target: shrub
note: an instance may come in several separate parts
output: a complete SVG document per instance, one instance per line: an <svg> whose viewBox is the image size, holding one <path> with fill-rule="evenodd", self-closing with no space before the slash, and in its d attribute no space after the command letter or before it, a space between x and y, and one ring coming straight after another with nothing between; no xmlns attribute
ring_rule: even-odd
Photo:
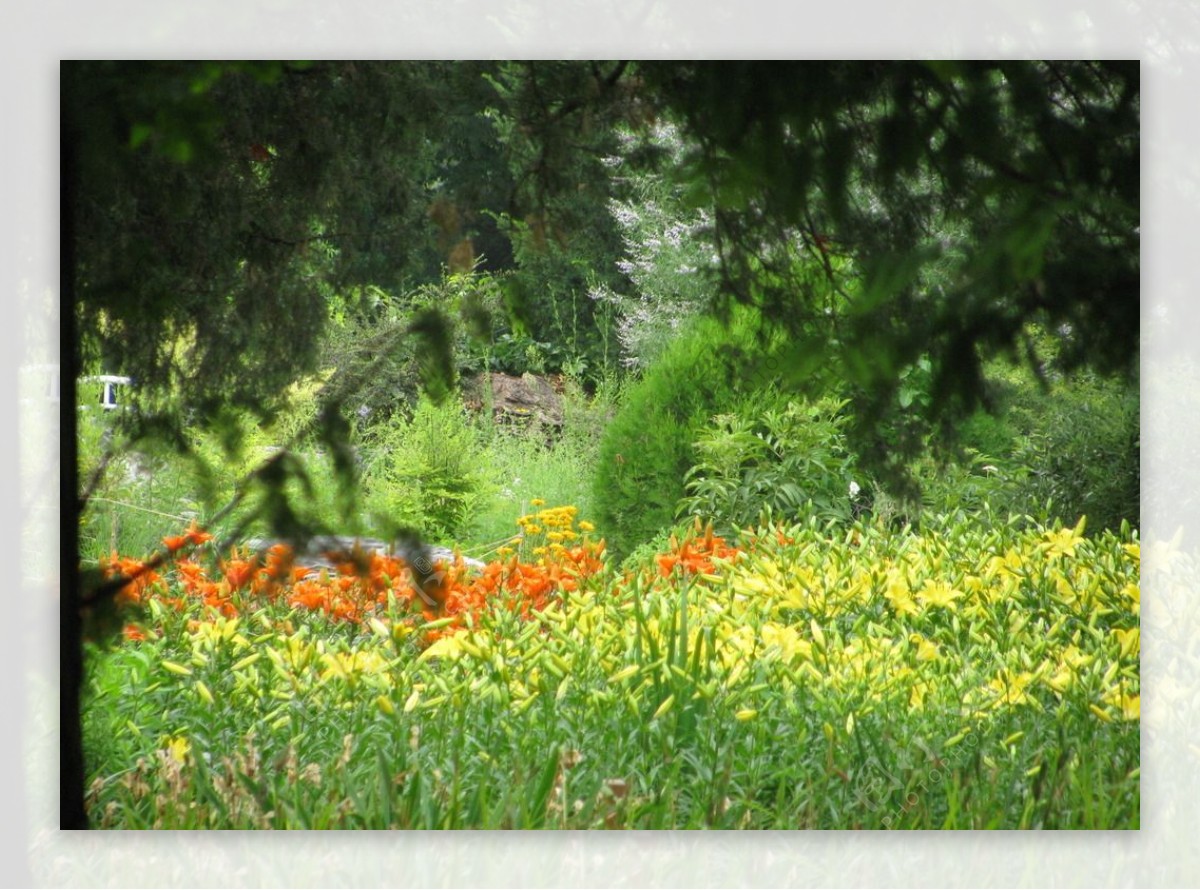
<svg viewBox="0 0 1200 890"><path fill-rule="evenodd" d="M615 310L618 336L625 366L645 370L667 349L676 336L680 324L710 306L715 295L711 271L717 256L711 233L712 222L708 213L687 203L681 188L670 176L629 163L629 158L617 156L609 160L620 171L629 191L628 199L610 201L610 212L621 233L624 249L617 267L629 281L626 288L595 284L589 291L590 298ZM655 151L663 153L665 165L683 163L683 148L677 129L659 121L648 135Z"/></svg>
<svg viewBox="0 0 1200 890"><path fill-rule="evenodd" d="M1086 514L1090 531L1119 530L1124 519L1139 527L1140 465L1139 397L1136 389L1088 375L1061 386L1032 410L1026 409L1028 417L1023 424L1027 429L1014 452L1016 462L1030 467L1029 478L1022 495L1029 504L1051 503L1053 514L1070 523Z"/></svg>
<svg viewBox="0 0 1200 890"><path fill-rule="evenodd" d="M776 405L765 404L761 394L739 404L734 413L716 416L714 425L701 429L693 446L700 461L688 471L685 486L688 493L680 502L678 512L712 522L719 532L727 535L754 524L765 511L779 520L794 521L810 515L821 520L851 520L854 510L854 461L846 446L844 432L846 402L827 397L812 403L779 398Z"/></svg>
<svg viewBox="0 0 1200 890"><path fill-rule="evenodd" d="M1011 371L1005 375L996 416L976 415L962 430L962 443L995 459L990 461L1009 482L992 493L992 506L1000 511L1057 517L1072 524L1086 514L1088 531L1118 530L1123 520L1139 526L1140 472L1140 401L1137 386L1084 374L1052 381L1048 392L1027 376Z"/></svg>
<svg viewBox="0 0 1200 890"><path fill-rule="evenodd" d="M758 341L756 319L748 313L735 314L727 327L710 318L697 319L629 391L607 430L600 448L593 503L597 519L613 553L621 557L674 522L678 502L685 496L684 479L697 457L692 442L713 416L729 410L741 398L766 389L769 380L754 370L767 351Z"/></svg>
<svg viewBox="0 0 1200 890"><path fill-rule="evenodd" d="M472 426L463 407L451 401L438 406L422 398L410 418L397 414L365 432L363 485L365 505L379 528L406 526L434 539L451 540L471 523L476 508L485 500L491 486L479 455L484 445L480 432Z"/></svg>
<svg viewBox="0 0 1200 890"><path fill-rule="evenodd" d="M1043 504L1020 501L1016 496L1026 484L1029 469L1012 460L1000 460L969 447L951 459L936 455L928 455L918 461L916 471L922 494L920 505L900 504L900 512L906 521L920 522L921 514L937 517L939 521L953 519L965 522L985 516L984 522L1007 521L1011 515L1018 526L1028 521L1024 517L1035 517L1043 521L1047 520ZM886 518L885 497L876 496L873 506L877 518Z"/></svg>

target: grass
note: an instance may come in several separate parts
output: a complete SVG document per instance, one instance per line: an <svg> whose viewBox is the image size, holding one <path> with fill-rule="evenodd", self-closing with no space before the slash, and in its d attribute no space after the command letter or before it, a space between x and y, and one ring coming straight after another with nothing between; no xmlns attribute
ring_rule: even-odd
<svg viewBox="0 0 1200 890"><path fill-rule="evenodd" d="M220 589L221 567L190 583L170 571L141 591L143 618L122 642L91 651L85 723L93 822L110 828L1138 828L1139 821L1138 544L1108 533L1084 540L1081 528L979 527L958 520L917 535L858 525L845 534L815 524L756 530L736 548L702 531L621 572L604 563L567 562L566 549L491 566L492 594L468 577L457 578L442 617L418 614L403 578L379 571L359 612L337 621L326 608L305 608L291 587ZM194 593L215 583L216 607ZM352 589L334 577L324 582L330 591Z"/></svg>
<svg viewBox="0 0 1200 890"><path fill-rule="evenodd" d="M576 505L585 515L591 515L590 486L592 467L586 457L580 451L564 443L549 447L526 435L497 433L489 444L485 458L495 482L495 492L484 507L478 511L461 543L468 550L510 537L513 530L513 518L530 512L534 499L543 499L551 503Z"/></svg>
<svg viewBox="0 0 1200 890"><path fill-rule="evenodd" d="M372 521L379 517L419 527L427 525L420 514L433 510L437 484L452 491L457 500L433 527L453 527L453 533L434 534L435 543L458 546L471 555L487 557L513 533L513 518L529 511L534 498L574 505L591 514L591 482L604 415L613 397L608 390L591 400L572 389L565 401L564 429L549 441L544 430L504 429L477 422L453 405L437 409L426 406L418 424L399 421L360 435L355 442L366 471L361 479L359 528L370 534L382 534ZM158 449L152 455L122 456L111 462L87 508L81 530L81 556L88 565L114 553L140 557L155 551L162 538L199 513L214 512L231 498L235 481L255 466L265 453L257 433L239 463L230 463L210 442L200 441L196 454L211 463L210 497L201 496L206 486L196 460ZM291 504L298 514L321 522L340 515L336 480L328 460L316 451L298 450L314 489ZM108 417L87 415L82 443L84 476L89 477L100 459ZM375 465L393 458L400 474L374 471ZM465 504L471 508L463 521L454 517ZM343 534L356 530L346 526L331 530Z"/></svg>

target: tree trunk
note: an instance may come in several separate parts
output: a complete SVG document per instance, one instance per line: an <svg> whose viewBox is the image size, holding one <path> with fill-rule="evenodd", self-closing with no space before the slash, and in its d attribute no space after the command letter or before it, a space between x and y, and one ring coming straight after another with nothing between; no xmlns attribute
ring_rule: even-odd
<svg viewBox="0 0 1200 890"><path fill-rule="evenodd" d="M83 670L78 542L80 510L79 493L76 392L78 373L78 346L76 333L75 252L74 214L78 171L74 150L76 142L72 123L65 111L60 121L60 408L60 489L61 511L60 550L60 825L63 830L89 828L85 804L85 774L80 707ZM64 101L63 109L73 107Z"/></svg>

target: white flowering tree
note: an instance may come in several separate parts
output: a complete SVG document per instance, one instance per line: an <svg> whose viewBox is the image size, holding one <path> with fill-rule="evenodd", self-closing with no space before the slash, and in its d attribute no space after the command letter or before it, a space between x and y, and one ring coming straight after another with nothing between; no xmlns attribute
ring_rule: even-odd
<svg viewBox="0 0 1200 890"><path fill-rule="evenodd" d="M616 264L631 286L623 293L601 283L589 289L590 298L614 306L623 365L634 370L644 369L665 349L685 320L710 307L714 292L717 255L711 238L712 216L704 207L687 206L682 185L666 173L637 170L627 157L618 155L605 160L616 178L627 187L627 197L611 200L609 209L622 234L625 255ZM683 150L678 131L669 123L658 123L647 140L636 142L643 149L646 141L665 156L667 169L676 169ZM631 151L636 140L627 135L622 142Z"/></svg>

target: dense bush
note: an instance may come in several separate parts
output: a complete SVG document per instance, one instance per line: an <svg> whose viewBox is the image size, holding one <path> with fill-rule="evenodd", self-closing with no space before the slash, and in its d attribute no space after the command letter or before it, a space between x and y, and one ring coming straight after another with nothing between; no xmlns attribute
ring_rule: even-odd
<svg viewBox="0 0 1200 890"><path fill-rule="evenodd" d="M774 518L792 522L812 515L820 519L851 520L862 485L855 480L854 459L847 449L844 432L846 403L829 397L810 403L777 397L772 405L768 394L762 392L739 404L733 413L716 416L714 424L701 429L694 443L698 461L688 472L685 487L688 493L679 504L680 512L711 522L724 535L755 524L765 510Z"/></svg>
<svg viewBox="0 0 1200 890"><path fill-rule="evenodd" d="M759 341L756 320L748 314L740 314L726 326L708 318L698 319L627 392L602 441L594 486L595 514L613 552L623 556L673 522L679 500L685 496L684 479L697 460L693 442L714 415L727 412L741 399L766 388L772 379L762 371L765 348Z"/></svg>
<svg viewBox="0 0 1200 890"><path fill-rule="evenodd" d="M1140 461L1139 397L1136 388L1088 377L1063 387L1059 395L1030 417L1031 424L1016 453L1016 460L1031 467L1028 495L1035 502L1050 501L1053 513L1070 522L1085 514L1092 531L1119 529L1123 519L1139 527Z"/></svg>
<svg viewBox="0 0 1200 890"><path fill-rule="evenodd" d="M1039 515L1044 512L1071 524L1086 514L1090 531L1118 530L1123 520L1139 526L1140 468L1140 400L1137 386L1084 374L1051 380L1048 392L1027 376L1010 370L998 392L999 411L996 416L977 415L961 430L963 442L994 459L990 462L1009 477L1009 484L990 492L994 510Z"/></svg>
<svg viewBox="0 0 1200 890"><path fill-rule="evenodd" d="M510 358L514 372L527 369L537 373L563 372L591 382L599 380L616 367L619 352L613 325L613 308L587 297L591 288L608 285L621 278L615 266L620 246L612 221L589 205L581 218L587 222L570 234L542 222L534 225L505 217L504 223L512 239L517 268L502 277L505 316L500 334L508 333L521 350ZM559 208L569 215L581 210Z"/></svg>
<svg viewBox="0 0 1200 890"><path fill-rule="evenodd" d="M1060 343L1039 328L1029 328L1030 343L1040 361L1041 381L1023 364L1013 364L1010 358L998 357L986 363L989 403L959 424L949 437L939 436L914 416L912 429L923 441L920 456L905 463L904 468L916 483L914 492L874 488L870 505L877 516L894 523L919 523L923 514L977 514L986 509L997 518L1014 515L1073 524L1086 515L1088 532L1119 531L1123 520L1138 527L1140 490L1140 396L1137 383L1100 377L1090 372L1064 373L1057 358ZM897 401L902 411L923 412L933 398L928 360L922 359L902 375ZM883 429L885 447L890 447L906 421L903 412L893 426Z"/></svg>

